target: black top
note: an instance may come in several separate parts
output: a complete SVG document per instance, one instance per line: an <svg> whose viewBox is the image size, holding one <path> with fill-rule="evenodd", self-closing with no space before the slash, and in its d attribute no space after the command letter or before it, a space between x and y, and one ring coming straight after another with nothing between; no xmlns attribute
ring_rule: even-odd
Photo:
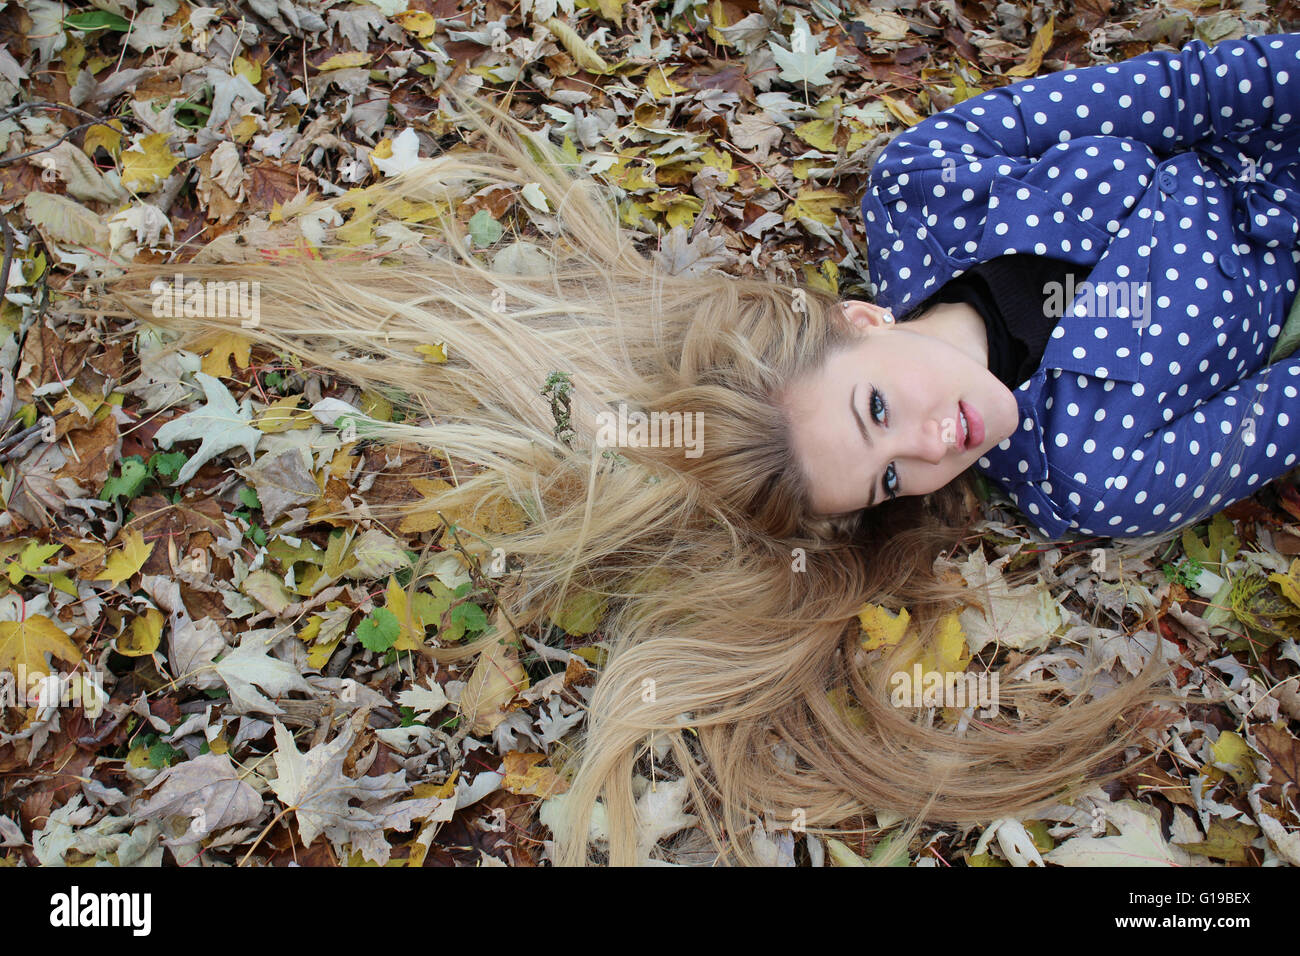
<svg viewBox="0 0 1300 956"><path fill-rule="evenodd" d="M1014 388L1030 378L1037 369L1052 331L1061 317L1048 304L1050 283L1058 283L1061 291L1053 305L1060 309L1069 306L1064 294L1070 287L1067 275L1074 272L1073 285L1078 287L1087 277L1091 269L1060 260L1029 254L1003 255L973 267L947 283L913 312L914 316L938 303L967 302L984 317L989 348L989 368L1008 388Z"/></svg>

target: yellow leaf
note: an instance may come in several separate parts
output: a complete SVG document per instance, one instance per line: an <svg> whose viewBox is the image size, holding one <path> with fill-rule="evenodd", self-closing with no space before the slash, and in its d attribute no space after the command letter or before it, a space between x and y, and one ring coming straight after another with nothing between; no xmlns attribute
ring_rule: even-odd
<svg viewBox="0 0 1300 956"><path fill-rule="evenodd" d="M86 132L83 144L83 151L92 158L97 148L102 146L110 155L116 158L120 155L123 125L121 120L115 118L110 120L108 124L98 124L90 127Z"/></svg>
<svg viewBox="0 0 1300 956"><path fill-rule="evenodd" d="M845 194L833 189L801 189L794 201L788 206L784 216L784 221L790 221L797 218L808 218L828 227L834 227L837 223L835 210L844 206L848 198Z"/></svg>
<svg viewBox="0 0 1300 956"><path fill-rule="evenodd" d="M104 571L93 579L98 580L109 580L115 586L136 574L150 555L154 548L154 544L146 544L140 530L133 530L127 534L124 547L109 554Z"/></svg>
<svg viewBox="0 0 1300 956"><path fill-rule="evenodd" d="M412 796L417 799L426 799L432 797L444 799L454 796L456 789L455 784L460 770L456 770L444 784L417 784L412 787Z"/></svg>
<svg viewBox="0 0 1300 956"><path fill-rule="evenodd" d="M250 361L251 341L233 332L221 331L205 337L201 343L196 343L195 351L205 348L212 349L204 357L201 369L204 373L218 378L229 376L231 372L230 363L232 359L239 369L247 369Z"/></svg>
<svg viewBox="0 0 1300 956"><path fill-rule="evenodd" d="M392 141L388 136L379 141L369 155L368 159L373 173L377 175L381 172L373 160L391 158L393 154Z"/></svg>
<svg viewBox="0 0 1300 956"><path fill-rule="evenodd" d="M74 666L82 660L81 652L55 621L45 615L31 614L22 621L0 621L0 669L13 671L22 666L29 676L46 673L48 667L44 655L48 652L54 657Z"/></svg>
<svg viewBox="0 0 1300 956"><path fill-rule="evenodd" d="M1006 71L1004 75L1008 76L1027 77L1034 76L1040 68L1043 58L1051 44L1053 38L1055 18L1053 14L1048 21L1036 34L1025 62Z"/></svg>
<svg viewBox="0 0 1300 956"><path fill-rule="evenodd" d="M607 607L607 599L593 592L581 591L568 597L560 609L552 619L553 623L572 636L585 636L596 629Z"/></svg>
<svg viewBox="0 0 1300 956"><path fill-rule="evenodd" d="M325 72L340 69L361 67L370 63L372 58L369 53L353 51L334 55L317 66L318 71Z"/></svg>
<svg viewBox="0 0 1300 956"><path fill-rule="evenodd" d="M364 244L372 240L375 223L374 213L371 211L372 203L371 195L365 190L353 189L338 199L334 205L340 212L351 211L352 215L345 224L336 228L335 235L339 240L355 246Z"/></svg>
<svg viewBox="0 0 1300 956"><path fill-rule="evenodd" d="M262 79L262 69L261 65L242 56L236 56L233 62L232 75L243 76L251 85L256 86Z"/></svg>
<svg viewBox="0 0 1300 956"><path fill-rule="evenodd" d="M906 103L881 93L880 97L888 110L906 126L911 126L921 122L921 117Z"/></svg>
<svg viewBox="0 0 1300 956"><path fill-rule="evenodd" d="M922 653L919 658L923 672L932 671L943 673L960 673L965 671L971 659L971 654L960 621L959 612L951 611L940 620L932 648Z"/></svg>
<svg viewBox="0 0 1300 956"><path fill-rule="evenodd" d="M137 615L132 621L130 627L117 637L114 649L120 654L130 657L140 657L152 655L159 648L164 620L164 614L157 608L148 608L144 615Z"/></svg>
<svg viewBox="0 0 1300 956"><path fill-rule="evenodd" d="M622 12L627 0L597 0L597 7L601 15L607 19L614 21L620 28L622 25Z"/></svg>
<svg viewBox="0 0 1300 956"><path fill-rule="evenodd" d="M824 152L835 153L837 148L833 141L838 128L832 120L818 119L801 124L794 129L795 134L814 148Z"/></svg>
<svg viewBox="0 0 1300 956"><path fill-rule="evenodd" d="M169 133L158 133L143 137L139 142L121 154L123 167L121 181L125 187L141 192L150 192L156 189L172 172L180 161L180 157L173 155L168 148Z"/></svg>
<svg viewBox="0 0 1300 956"><path fill-rule="evenodd" d="M660 65L656 63L647 74L644 84L644 89L656 100L666 99L676 94L685 92L689 89L671 80L671 74L676 71L677 67L672 67L666 70Z"/></svg>
<svg viewBox="0 0 1300 956"><path fill-rule="evenodd" d="M801 266L808 286L835 296L839 296L838 281L838 266L832 259L825 259L816 265L804 262Z"/></svg>
<svg viewBox="0 0 1300 956"><path fill-rule="evenodd" d="M444 364L448 359L447 348L445 343L440 342L429 345L420 345L415 347L415 352L423 357L425 361L434 364Z"/></svg>
<svg viewBox="0 0 1300 956"><path fill-rule="evenodd" d="M235 123L232 128L232 138L238 143L245 144L260 130L255 115L251 114L246 114Z"/></svg>
<svg viewBox="0 0 1300 956"><path fill-rule="evenodd" d="M1300 607L1300 558L1293 560L1286 574L1272 573L1268 576L1268 580L1278 584L1282 594L1292 603Z"/></svg>
<svg viewBox="0 0 1300 956"><path fill-rule="evenodd" d="M426 39L431 37L435 34L437 26L435 18L428 12L416 10L407 10L393 15L391 19L397 22L404 30L421 39Z"/></svg>
<svg viewBox="0 0 1300 956"><path fill-rule="evenodd" d="M500 785L507 791L519 795L535 795L543 799L568 791L568 783L551 768L537 765L546 759L546 755L541 753L527 753L513 750L506 753L503 759L504 775Z"/></svg>
<svg viewBox="0 0 1300 956"><path fill-rule="evenodd" d="M252 424L264 433L277 433L309 427L316 420L310 411L296 408L300 396L290 395L279 399L266 408Z"/></svg>
<svg viewBox="0 0 1300 956"><path fill-rule="evenodd" d="M713 0L710 10L709 21L707 32L710 38L717 44L721 46L734 46L721 32L722 28L729 26L721 0Z"/></svg>
<svg viewBox="0 0 1300 956"><path fill-rule="evenodd" d="M487 538L497 534L512 534L524 529L524 516L521 510L511 502L502 498L495 498L481 504L473 513L446 506L440 499L453 486L441 479L410 479L412 486L424 496L424 500L414 505L398 526L402 533L415 533L432 530L441 526L440 512L453 524L470 534Z"/></svg>
<svg viewBox="0 0 1300 956"><path fill-rule="evenodd" d="M862 642L863 649L869 651L888 646L895 646L900 642L906 631L910 620L909 612L904 608L896 616L880 605L865 604L858 614L861 626L866 635Z"/></svg>
<svg viewBox="0 0 1300 956"><path fill-rule="evenodd" d="M332 640L322 644L313 645L309 650L307 659L309 668L314 669L319 669L325 666L343 639L345 635L341 634Z"/></svg>
<svg viewBox="0 0 1300 956"><path fill-rule="evenodd" d="M504 616L498 611L494 618L495 632L499 639L491 642L481 654L461 694L459 709L463 719L470 722L472 735L490 734L506 718L506 708L517 693L529 687L529 678L517 659L514 646L503 642L514 638L514 633L504 621Z"/></svg>
<svg viewBox="0 0 1300 956"><path fill-rule="evenodd" d="M1245 785L1253 783L1256 779L1254 764L1249 746L1241 736L1231 731L1223 731L1211 748L1215 764L1224 766L1211 768L1216 770L1225 771L1232 776L1238 784Z"/></svg>
<svg viewBox="0 0 1300 956"><path fill-rule="evenodd" d="M406 590L399 584L395 576L390 575L385 596L385 607L395 615L399 626L399 635L393 645L394 650L416 650L424 645L424 632L427 627L438 625L448 602L439 603L431 594L416 592L413 606L408 602ZM411 622L408 627L408 614Z"/></svg>
<svg viewBox="0 0 1300 956"><path fill-rule="evenodd" d="M605 61L597 54L575 30L556 18L552 17L546 20L544 26L553 33L573 58L575 62L581 69L594 74L603 74L608 72L609 68Z"/></svg>

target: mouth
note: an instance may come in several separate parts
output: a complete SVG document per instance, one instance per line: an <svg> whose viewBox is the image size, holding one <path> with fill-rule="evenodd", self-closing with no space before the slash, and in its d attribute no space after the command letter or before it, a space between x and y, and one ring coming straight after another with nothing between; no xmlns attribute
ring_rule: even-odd
<svg viewBox="0 0 1300 956"><path fill-rule="evenodd" d="M963 434L963 440L962 447L967 450L980 446L984 440L985 434L984 423L978 411L964 402L959 402L959 419L961 423Z"/></svg>

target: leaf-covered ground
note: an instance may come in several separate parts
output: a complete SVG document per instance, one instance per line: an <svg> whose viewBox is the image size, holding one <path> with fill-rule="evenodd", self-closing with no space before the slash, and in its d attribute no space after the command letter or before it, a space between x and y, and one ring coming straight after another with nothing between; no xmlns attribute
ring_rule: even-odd
<svg viewBox="0 0 1300 956"><path fill-rule="evenodd" d="M434 664L420 649L472 639L490 626L496 577L459 539L490 539L520 515L452 516L456 537L434 511L446 467L418 451L359 443L336 426L341 402L376 419L401 415L392 403L227 333L166 361L140 326L69 318L84 281L133 258L183 262L197 245L256 221L291 218L303 199L371 185L463 138L439 107L440 87L513 94L516 112L617 187L622 219L674 272L710 266L862 293L865 280L857 205L873 155L904 126L966 97L1020 78L1206 41L1296 29L1296 3L989 3L534 0L528 2L254 0L205 9L180 2L26 0L0 10L0 196L5 244L0 396L0 672L0 858L5 864L346 865L538 865L550 859L547 799L561 794L601 655L600 607L574 604L556 621L461 667ZM1176 657L1180 704L1156 715L1122 780L1035 820L1001 820L963 830L928 828L905 849L889 842L898 822L885 812L854 822L834 841L765 822L754 843L773 864L855 865L871 858L936 866L1163 862L1186 865L1299 864L1300 494L1288 476L1187 534L1121 548L1108 541L1036 542L996 499L946 572L993 583L995 608L954 613L935 652L944 668L963 668L981 650L1007 675L1047 671L1072 686L1086 646L1101 647L1113 681L1135 672L1155 646ZM641 781L645 852L654 860L707 865L715 860L662 760ZM476 195L457 214L486 255L504 234L535 236L527 194ZM907 620L868 606L862 616L866 649L898 639ZM412 603L404 596L412 559L427 549L443 557ZM38 701L20 678L53 669L82 676ZM367 518L369 505L409 501L412 508L396 527ZM1009 589L1002 574L1036 566L1039 583ZM309 241L322 224L298 222Z"/></svg>

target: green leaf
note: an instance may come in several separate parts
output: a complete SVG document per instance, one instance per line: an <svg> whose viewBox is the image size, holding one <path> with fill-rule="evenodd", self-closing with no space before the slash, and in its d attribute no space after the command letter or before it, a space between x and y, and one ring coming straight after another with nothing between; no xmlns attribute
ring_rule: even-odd
<svg viewBox="0 0 1300 956"><path fill-rule="evenodd" d="M902 843L895 848L895 835L891 834L880 841L874 849L868 863L874 866L909 867L909 857L906 845Z"/></svg>
<svg viewBox="0 0 1300 956"><path fill-rule="evenodd" d="M1207 539L1204 544L1190 527L1182 533L1182 542L1186 555L1200 564L1219 564L1233 559L1240 548L1240 541L1233 533L1233 523L1220 512L1212 520L1207 531Z"/></svg>
<svg viewBox="0 0 1300 956"><path fill-rule="evenodd" d="M130 22L119 15L102 10L95 10L71 14L62 21L65 28L86 32L102 29L108 29L126 33L130 27Z"/></svg>
<svg viewBox="0 0 1300 956"><path fill-rule="evenodd" d="M474 632L486 629L488 622L486 613L479 605L472 603L464 603L456 606L450 611L449 620L454 625L460 625L464 632Z"/></svg>
<svg viewBox="0 0 1300 956"><path fill-rule="evenodd" d="M356 630L356 636L367 649L376 652L388 651L399 637L401 628L396 616L386 608L378 608L359 624Z"/></svg>
<svg viewBox="0 0 1300 956"><path fill-rule="evenodd" d="M51 556L62 548L60 543L42 544L34 540L29 542L16 560L10 562L5 568L11 584L18 585L27 575L35 575Z"/></svg>
<svg viewBox="0 0 1300 956"><path fill-rule="evenodd" d="M468 225L469 231L475 245L481 248L491 245L501 238L503 228L485 209L481 209L470 218Z"/></svg>
<svg viewBox="0 0 1300 956"><path fill-rule="evenodd" d="M1290 356L1300 344L1300 297L1296 298L1291 307L1282 330L1269 357L1269 365Z"/></svg>
<svg viewBox="0 0 1300 956"><path fill-rule="evenodd" d="M158 477L173 481L187 458L186 454L179 452L157 452L150 456L148 466L150 473Z"/></svg>
<svg viewBox="0 0 1300 956"><path fill-rule="evenodd" d="M129 500L138 496L144 484L149 479L149 470L139 455L133 455L119 461L120 474L109 478L105 483L99 496L100 500L112 501L119 496L124 496Z"/></svg>
<svg viewBox="0 0 1300 956"><path fill-rule="evenodd" d="M239 487L237 494L240 500L250 509L260 509L262 506L255 490L247 485Z"/></svg>
<svg viewBox="0 0 1300 956"><path fill-rule="evenodd" d="M568 597L564 604L552 619L553 623L571 636L586 636L595 630L604 614L607 606L606 600L601 596L593 592L579 592Z"/></svg>
<svg viewBox="0 0 1300 956"><path fill-rule="evenodd" d="M182 752L169 744L160 740L152 744L149 748L149 758L152 768L159 769L168 766L180 756Z"/></svg>

